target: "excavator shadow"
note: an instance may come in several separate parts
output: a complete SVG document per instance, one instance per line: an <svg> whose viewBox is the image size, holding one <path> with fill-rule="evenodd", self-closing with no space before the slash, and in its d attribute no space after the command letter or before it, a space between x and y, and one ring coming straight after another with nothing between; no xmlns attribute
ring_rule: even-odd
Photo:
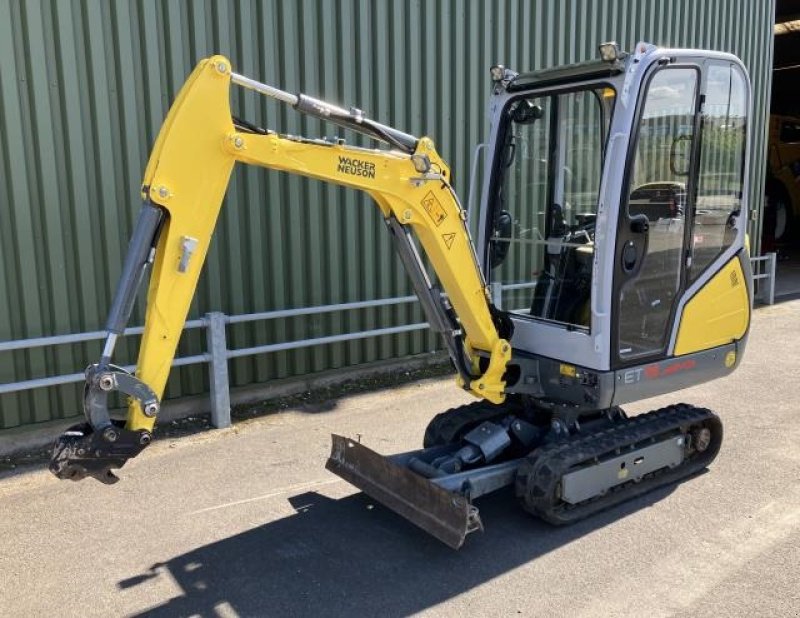
<svg viewBox="0 0 800 618"><path fill-rule="evenodd" d="M297 513L154 565L149 571L117 583L124 590L152 578L167 574L180 586L183 594L138 615L142 616L229 615L231 609L238 616L369 615L404 616L432 607L655 503L669 495L678 485L666 486L568 527L552 527L526 514L519 508L510 490L499 492L477 502L486 526L485 532L470 535L461 551L452 550L361 493L335 500L312 491L288 499Z"/></svg>

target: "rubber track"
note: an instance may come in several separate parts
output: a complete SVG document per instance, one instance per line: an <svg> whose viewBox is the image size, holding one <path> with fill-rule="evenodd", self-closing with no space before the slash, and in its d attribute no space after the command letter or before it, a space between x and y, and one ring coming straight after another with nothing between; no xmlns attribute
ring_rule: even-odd
<svg viewBox="0 0 800 618"><path fill-rule="evenodd" d="M685 404L677 404L656 411L630 418L608 429L561 443L549 444L532 452L521 465L516 476L515 491L525 510L554 525L569 524L702 470L716 457L722 442L722 425L717 415L709 410ZM604 494L574 505L561 501L558 495L561 477L580 465L610 455L616 455L618 450L635 445L643 446L679 433L685 433L699 425L711 429L711 443L703 453L694 452L677 467L654 472L637 482L631 481L610 489Z"/></svg>
<svg viewBox="0 0 800 618"><path fill-rule="evenodd" d="M423 441L423 448L434 446L447 445L458 441L471 429L485 421L504 417L520 409L520 404L508 401L499 405L490 403L486 401L477 401L452 408L435 416L430 422L426 428Z"/></svg>

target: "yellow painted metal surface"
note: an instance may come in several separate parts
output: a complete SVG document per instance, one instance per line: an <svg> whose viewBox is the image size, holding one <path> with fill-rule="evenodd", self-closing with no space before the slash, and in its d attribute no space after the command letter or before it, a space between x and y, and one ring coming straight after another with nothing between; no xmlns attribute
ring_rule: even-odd
<svg viewBox="0 0 800 618"><path fill-rule="evenodd" d="M168 211L168 218L160 236L148 293L145 326L138 357L136 375L161 397L170 371L170 367L208 249L235 160L224 146L224 137L233 131L229 102L230 66L226 58L215 57L200 62L185 83L165 120L150 157L143 180L143 196ZM152 430L154 419L144 415L138 403L130 401L128 428ZM192 239L196 244L185 272L180 272L178 268L185 239Z"/></svg>
<svg viewBox="0 0 800 618"><path fill-rule="evenodd" d="M456 312L468 341L467 352L482 351L490 356L486 372L467 386L474 395L499 403L503 400L503 372L512 352L508 342L500 339L490 315L486 288L474 254L464 214L450 185L450 172L429 138L420 138L415 154L428 156L432 172L425 177L416 170L409 154L292 139L273 134L238 133L234 128L229 107L230 64L224 57L216 56L201 62L186 82L167 117L155 145L143 180L143 192L170 215L158 243L158 254L151 279L143 337L137 365L137 375L161 397L209 244L235 161L302 175L362 190L371 195L384 216L392 215L415 232ZM151 429L155 419L146 417L135 403L130 404L128 427L132 429ZM197 243L185 273L177 270L186 238Z"/></svg>
<svg viewBox="0 0 800 618"><path fill-rule="evenodd" d="M675 355L683 355L708 349L733 342L742 338L746 332L750 319L750 301L743 269L739 258L734 256L686 305L682 315L675 348Z"/></svg>

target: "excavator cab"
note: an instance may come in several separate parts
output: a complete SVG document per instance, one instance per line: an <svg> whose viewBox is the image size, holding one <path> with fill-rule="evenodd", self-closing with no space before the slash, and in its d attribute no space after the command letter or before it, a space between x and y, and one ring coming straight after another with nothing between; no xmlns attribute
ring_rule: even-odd
<svg viewBox="0 0 800 618"><path fill-rule="evenodd" d="M743 348L750 314L749 263L745 245L747 122L749 87L744 67L730 55L704 51L659 49L642 43L631 56L609 49L608 59L520 75L498 66L492 98L489 174L482 190L478 242L485 279L504 291L502 306L514 327L507 391L543 398L580 409L602 409L694 384L732 372ZM583 374L583 381L567 374Z"/></svg>
<svg viewBox="0 0 800 618"><path fill-rule="evenodd" d="M384 458L359 442L337 435L326 467L454 548L483 526L474 499L511 484L526 510L553 524L567 524L705 468L721 446L722 424L714 412L682 403L628 419L620 405L727 375L740 363L749 324L752 292L745 236L747 210L749 81L741 62L730 54L639 45L629 55L612 43L600 45L600 60L523 74L492 66L486 170L476 222L470 222L452 187L450 170L430 138L414 136L372 120L357 108L346 109L303 94L293 94L234 72L226 57L202 59L177 96L153 148L142 185L143 202L106 325L107 337L101 359L87 368L84 402L86 421L61 435L54 447L50 468L59 479L117 481L113 472L149 445L164 388L233 167L246 164L293 173L364 191L373 198L433 330L439 333L457 374L457 384L477 400L437 415L426 428L421 449ZM232 87L248 88L312 116L364 134L385 146L379 149L283 134L238 117L231 109ZM135 374L112 363L115 346L123 332L140 286L149 275L147 310ZM111 418L107 402L114 391L128 396L126 421Z"/></svg>

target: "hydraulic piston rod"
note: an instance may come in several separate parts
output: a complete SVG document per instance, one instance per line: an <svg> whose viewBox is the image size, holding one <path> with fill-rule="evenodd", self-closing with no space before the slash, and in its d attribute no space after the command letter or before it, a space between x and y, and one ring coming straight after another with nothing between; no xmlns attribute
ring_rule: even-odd
<svg viewBox="0 0 800 618"><path fill-rule="evenodd" d="M263 83L243 75L231 71L231 82L240 86L253 90L262 94L276 99L293 106L297 104L299 99L298 96Z"/></svg>
<svg viewBox="0 0 800 618"><path fill-rule="evenodd" d="M361 133L410 154L414 152L419 138L367 118L362 110L356 108L346 109L301 93L296 95L279 89L242 75L231 72L231 82L238 85L255 91L290 105L298 111Z"/></svg>

